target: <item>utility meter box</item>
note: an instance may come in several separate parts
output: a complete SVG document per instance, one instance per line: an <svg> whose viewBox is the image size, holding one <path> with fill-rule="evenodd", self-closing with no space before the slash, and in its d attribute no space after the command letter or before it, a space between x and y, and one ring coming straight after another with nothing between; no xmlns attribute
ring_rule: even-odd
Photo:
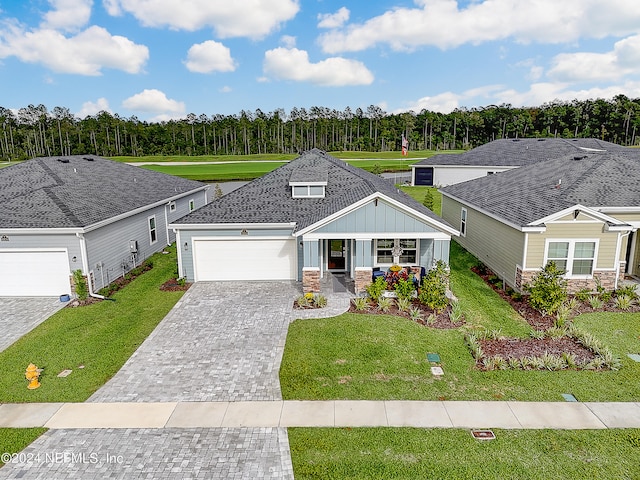
<svg viewBox="0 0 640 480"><path fill-rule="evenodd" d="M130 240L130 252L133 253L137 253L138 251L138 244L136 240Z"/></svg>

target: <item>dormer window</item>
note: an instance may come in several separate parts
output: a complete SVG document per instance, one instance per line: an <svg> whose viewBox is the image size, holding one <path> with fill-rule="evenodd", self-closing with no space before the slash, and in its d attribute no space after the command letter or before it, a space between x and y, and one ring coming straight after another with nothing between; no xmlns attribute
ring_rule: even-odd
<svg viewBox="0 0 640 480"><path fill-rule="evenodd" d="M320 185L310 184L308 185L292 185L292 198L325 198L325 185Z"/></svg>
<svg viewBox="0 0 640 480"><path fill-rule="evenodd" d="M299 168L292 172L289 183L291 188L292 198L324 198L328 181L328 173L326 168L319 168L313 165L305 165L303 168Z"/></svg>

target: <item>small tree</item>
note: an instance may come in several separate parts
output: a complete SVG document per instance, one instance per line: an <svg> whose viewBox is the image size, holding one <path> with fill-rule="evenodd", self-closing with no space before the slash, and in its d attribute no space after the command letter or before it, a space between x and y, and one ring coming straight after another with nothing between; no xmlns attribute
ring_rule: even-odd
<svg viewBox="0 0 640 480"><path fill-rule="evenodd" d="M422 203L423 203L423 205L431 210L433 210L434 206L434 201L433 194L431 188L428 188Z"/></svg>
<svg viewBox="0 0 640 480"><path fill-rule="evenodd" d="M216 182L214 189L214 199L216 199L216 200L222 197L223 196L223 192L219 184L217 183Z"/></svg>
<svg viewBox="0 0 640 480"><path fill-rule="evenodd" d="M73 271L73 278L75 286L75 292L79 300L82 301L86 300L88 297L88 288L87 281L80 269Z"/></svg>
<svg viewBox="0 0 640 480"><path fill-rule="evenodd" d="M446 294L448 283L448 276L447 267L445 263L439 260L432 269L429 270L425 275L418 293L418 298L420 302L436 312L438 312L446 308L448 304L448 300Z"/></svg>
<svg viewBox="0 0 640 480"><path fill-rule="evenodd" d="M565 272L557 267L555 262L550 261L543 269L534 276L531 283L524 286L524 290L529 294L528 302L532 307L546 315L551 315L555 313L567 298L567 282L563 277Z"/></svg>

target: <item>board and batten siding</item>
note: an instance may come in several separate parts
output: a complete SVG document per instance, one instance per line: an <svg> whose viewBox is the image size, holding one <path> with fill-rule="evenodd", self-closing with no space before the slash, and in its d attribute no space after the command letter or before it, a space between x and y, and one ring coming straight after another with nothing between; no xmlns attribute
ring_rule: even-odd
<svg viewBox="0 0 640 480"><path fill-rule="evenodd" d="M560 239L589 240L594 239L598 241L596 265L596 270L606 270L617 269L615 262L618 245L618 232L605 232L603 222L595 222L590 218L591 222L581 221L566 223L546 223L546 232L537 234L533 233L529 234L526 264L526 269L543 268L546 241L550 239Z"/></svg>
<svg viewBox="0 0 640 480"><path fill-rule="evenodd" d="M314 234L334 233L338 234L349 233L367 233L376 234L379 239L388 233L398 234L405 232L439 232L436 228L419 219L399 210L395 207L382 200L377 200L377 206L375 201L371 201L363 206L340 217L323 226L313 230Z"/></svg>
<svg viewBox="0 0 640 480"><path fill-rule="evenodd" d="M234 236L239 240L247 238L272 237L283 238L292 236L292 228L272 229L266 229L252 228L248 226L245 230L240 228L224 229L179 229L179 243L177 246L181 260L181 265L182 271L180 275L189 281L193 281L195 277L193 253L193 239L196 238L226 238L233 239ZM244 230L246 231L246 235L240 234Z"/></svg>
<svg viewBox="0 0 640 480"><path fill-rule="evenodd" d="M512 286L515 285L516 267L522 263L524 248L524 233L519 231L444 195L442 201L442 217L456 228L460 228L461 212L462 207L467 209L466 230L466 235L457 237L456 241Z"/></svg>

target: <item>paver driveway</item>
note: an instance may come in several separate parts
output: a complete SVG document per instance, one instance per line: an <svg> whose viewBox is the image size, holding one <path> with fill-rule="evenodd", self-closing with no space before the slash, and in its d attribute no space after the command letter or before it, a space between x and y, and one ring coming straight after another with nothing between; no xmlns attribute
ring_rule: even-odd
<svg viewBox="0 0 640 480"><path fill-rule="evenodd" d="M195 283L111 381L94 394L89 401L118 402L280 400L281 396L278 373L288 326L292 316L292 303L299 292L292 282L236 282L230 283ZM96 480L105 478L140 479L256 479L261 478L294 479L286 428L199 428L167 429L118 429L50 430L28 447L25 452L43 454L30 464L9 464L0 469L0 479L65 479Z"/></svg>
<svg viewBox="0 0 640 480"><path fill-rule="evenodd" d="M21 337L26 334L67 304L60 302L58 298L46 297L0 297L0 330L2 333L0 337L0 351L5 349Z"/></svg>
<svg viewBox="0 0 640 480"><path fill-rule="evenodd" d="M294 283L287 282L205 282L194 284L112 380L92 396L89 401L138 401L143 402L281 400L278 372L294 299L299 293Z"/></svg>

